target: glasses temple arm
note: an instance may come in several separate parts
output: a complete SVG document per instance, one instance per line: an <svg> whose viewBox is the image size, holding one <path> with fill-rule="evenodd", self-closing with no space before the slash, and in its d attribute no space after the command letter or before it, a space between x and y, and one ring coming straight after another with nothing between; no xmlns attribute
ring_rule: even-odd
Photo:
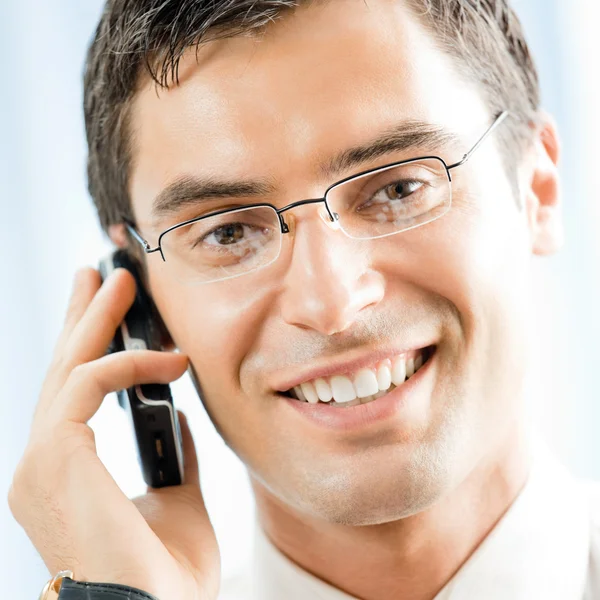
<svg viewBox="0 0 600 600"><path fill-rule="evenodd" d="M497 116L495 120L476 143L474 145L463 157L460 161L447 167L449 171L454 168L462 165L468 161L471 156L478 148L506 118L510 115L510 111L503 111Z"/></svg>
<svg viewBox="0 0 600 600"><path fill-rule="evenodd" d="M123 223L128 230L131 235L142 245L146 253L150 253L159 249L152 249L149 243L143 238L141 236L137 231L133 223L126 219L123 219Z"/></svg>

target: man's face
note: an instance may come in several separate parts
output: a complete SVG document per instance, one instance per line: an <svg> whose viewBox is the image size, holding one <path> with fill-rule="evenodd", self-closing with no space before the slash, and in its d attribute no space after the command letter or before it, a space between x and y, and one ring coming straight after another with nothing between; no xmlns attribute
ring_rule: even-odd
<svg viewBox="0 0 600 600"><path fill-rule="evenodd" d="M293 232L284 236L280 259L261 271L223 282L190 287L174 279L157 253L148 257L151 292L177 346L189 356L200 381L204 404L222 436L248 467L253 479L286 505L332 521L356 524L383 522L418 512L459 483L491 450L507 441L516 418L527 357L528 270L531 241L526 218L519 212L493 135L479 148L468 163L452 171L452 208L445 216L426 225L379 240L355 240L328 226L319 214L319 205L311 204L283 213ZM318 198L333 181L404 158L438 154L450 164L459 160L493 120L475 86L461 79L451 59L441 52L398 1L376 0L372 2L333 2L303 7L286 15L263 35L213 42L186 56L180 68L180 86L158 93L148 80L138 93L133 107L134 157L130 189L137 221L144 236L154 245L161 230L199 214L200 205L188 205L165 218L152 216L152 201L162 190L180 177L209 177L216 181L268 180L277 192L257 198L226 200L227 206L264 201L280 207L300 199ZM435 344L435 355L392 416L356 428L330 427L308 419L276 391L279 383L329 365L417 348ZM460 144L416 147L367 160L332 175L319 167L348 149L367 144L383 132L408 121L423 121L458 135Z"/></svg>

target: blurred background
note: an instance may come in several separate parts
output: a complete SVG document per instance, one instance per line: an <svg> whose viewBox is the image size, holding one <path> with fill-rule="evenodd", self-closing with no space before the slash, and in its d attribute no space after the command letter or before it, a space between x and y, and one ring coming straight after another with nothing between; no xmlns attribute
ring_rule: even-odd
<svg viewBox="0 0 600 600"><path fill-rule="evenodd" d="M74 272L80 266L93 264L111 249L98 226L85 181L86 150L82 114L82 74L85 52L102 7L103 0L3 0L0 4L0 184L2 252L0 259L0 379L3 391L0 403L0 576L5 598L35 598L48 575L39 556L10 514L5 499L15 467L26 444L32 414L65 311ZM600 137L600 37L597 32L600 10L598 0L518 0L514 3L523 21L540 72L544 107L555 116L563 141L562 171L567 245L556 258L536 260L534 285L538 309L539 344L536 369L540 385L533 389L536 419L545 439L568 467L579 476L600 479L600 396L594 368L600 365L600 228L600 184L597 147ZM189 416L198 449L206 501L222 549L224 577L231 577L247 566L253 527L253 503L244 468L215 432L186 378L173 385L176 402ZM144 491L128 423L114 396L109 396L92 423L97 435L100 456L125 492L132 497Z"/></svg>

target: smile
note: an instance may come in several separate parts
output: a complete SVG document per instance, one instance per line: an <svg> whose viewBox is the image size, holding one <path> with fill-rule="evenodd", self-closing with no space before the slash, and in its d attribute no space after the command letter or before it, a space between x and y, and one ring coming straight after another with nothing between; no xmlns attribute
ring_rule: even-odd
<svg viewBox="0 0 600 600"><path fill-rule="evenodd" d="M360 369L352 373L340 374L318 378L301 383L283 394L298 401L312 404L325 403L332 406L349 407L368 403L384 396L400 386L417 372L431 357L435 350L434 345L384 359L370 367Z"/></svg>

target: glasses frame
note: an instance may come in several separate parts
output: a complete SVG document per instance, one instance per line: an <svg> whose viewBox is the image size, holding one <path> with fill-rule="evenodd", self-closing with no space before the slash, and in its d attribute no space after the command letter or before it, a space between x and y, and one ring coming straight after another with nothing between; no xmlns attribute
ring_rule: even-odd
<svg viewBox="0 0 600 600"><path fill-rule="evenodd" d="M452 181L451 170L465 164L479 147L504 120L511 114L506 110L497 114L493 122L471 148L465 153L460 161L449 165L440 156L425 156L408 159L364 171L347 177L330 185L326 190L321 198L308 199L297 201L280 208L268 203L260 203L225 209L190 219L172 226L163 231L159 236L157 246L152 248L148 241L143 238L136 228L135 224L128 219L123 219L122 222L136 241L140 243L147 255L159 251L163 260L167 263L162 248L162 238L168 233L176 229L207 218L238 211L244 209L267 207L273 209L277 214L282 235L290 232L289 228L283 217L283 213L295 207L309 204L324 203L329 217L332 223L339 219L339 215L331 211L327 199L329 192L333 189L347 182L364 177L372 173L424 160L437 160L441 162L445 169L451 186ZM430 220L416 226L430 223ZM404 231L400 230L387 236Z"/></svg>

